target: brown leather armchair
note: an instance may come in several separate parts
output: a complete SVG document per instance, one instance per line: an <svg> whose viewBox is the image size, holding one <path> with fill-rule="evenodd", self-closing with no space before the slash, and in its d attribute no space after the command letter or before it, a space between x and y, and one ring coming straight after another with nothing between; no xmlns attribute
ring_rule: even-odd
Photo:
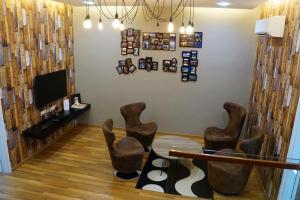
<svg viewBox="0 0 300 200"><path fill-rule="evenodd" d="M247 183L253 167L252 165L237 164L221 162L209 161L208 164L208 179L210 184L216 192L221 193L219 194L227 195L231 196L240 194L245 187ZM219 151L214 154L216 155L220 155L237 157L241 157L256 158L260 151L265 136L261 133L261 129L258 127L253 127L251 131L257 136L245 140L240 143L239 147L241 151L236 150L232 149L224 149Z"/></svg>
<svg viewBox="0 0 300 200"><path fill-rule="evenodd" d="M209 149L218 150L226 148L230 148L234 149L235 148L242 130L242 129L246 116L247 113L245 108L239 105L234 103L226 102L223 106L226 111L228 112L229 118L229 122L226 128L222 129L217 127L210 127L205 130L204 135L205 144L205 148Z"/></svg>
<svg viewBox="0 0 300 200"><path fill-rule="evenodd" d="M113 119L109 119L104 122L103 127L103 131L113 167L117 172L115 175L121 178L127 179L128 178L132 178L138 175L137 170L139 170L141 166L143 158L145 152L143 147L138 140L132 137L125 137L120 141L116 143L115 140L115 135L112 131L113 125Z"/></svg>
<svg viewBox="0 0 300 200"><path fill-rule="evenodd" d="M142 123L140 120L140 116L142 112L146 107L146 105L143 101L142 103L136 103L122 106L120 109L121 113L125 120L126 124L126 128L127 136L130 136L136 138L144 147L147 151L147 147L151 146L152 143L154 139L157 129L157 124L153 122L149 123Z"/></svg>

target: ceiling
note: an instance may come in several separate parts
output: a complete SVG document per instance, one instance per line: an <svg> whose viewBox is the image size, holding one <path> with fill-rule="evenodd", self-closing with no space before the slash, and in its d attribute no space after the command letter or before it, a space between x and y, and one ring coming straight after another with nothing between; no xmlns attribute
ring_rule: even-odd
<svg viewBox="0 0 300 200"><path fill-rule="evenodd" d="M252 9L260 5L262 3L267 1L265 0L226 0L226 1L231 3L232 4L226 8L233 8L248 9ZM195 0L195 6L200 7L221 7L216 5L217 2L223 1L225 0ZM54 0L57 1L67 3L76 6L84 6L84 4L82 2L85 0ZM116 1L117 0L105 0L106 1L108 5L115 5ZM132 5L133 2L135 2L135 0L125 0L126 5ZM150 4L153 3L153 4L157 1L153 0L146 0L146 2ZM180 0L173 0L173 5L177 5ZM170 4L171 0L166 0L166 3ZM103 3L105 1L103 0L102 0ZM121 2L120 0L119 3Z"/></svg>

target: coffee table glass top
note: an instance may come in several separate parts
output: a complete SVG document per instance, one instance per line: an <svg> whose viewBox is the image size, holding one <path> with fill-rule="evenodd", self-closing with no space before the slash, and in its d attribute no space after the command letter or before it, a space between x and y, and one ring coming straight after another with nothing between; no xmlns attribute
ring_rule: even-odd
<svg viewBox="0 0 300 200"><path fill-rule="evenodd" d="M191 139L182 136L168 135L164 135L166 136L161 136L154 140L153 144L152 145L153 151L159 156L169 159L179 159L176 157L169 156L169 151L172 150L177 150L190 152L194 153L198 153L202 152L202 148L201 144Z"/></svg>

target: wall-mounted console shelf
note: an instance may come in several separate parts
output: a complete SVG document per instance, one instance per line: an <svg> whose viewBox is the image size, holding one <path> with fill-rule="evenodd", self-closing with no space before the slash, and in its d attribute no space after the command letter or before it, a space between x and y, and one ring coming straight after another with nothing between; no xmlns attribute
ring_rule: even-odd
<svg viewBox="0 0 300 200"><path fill-rule="evenodd" d="M75 109L70 109L70 111L63 111L61 112L57 115L50 118L46 120L44 120L37 124L27 129L23 132L23 136L27 138L42 139L44 139L55 132L57 130L65 125L69 122L77 118L84 113L90 109L91 105L87 103L87 106L83 109L79 109L73 110Z"/></svg>

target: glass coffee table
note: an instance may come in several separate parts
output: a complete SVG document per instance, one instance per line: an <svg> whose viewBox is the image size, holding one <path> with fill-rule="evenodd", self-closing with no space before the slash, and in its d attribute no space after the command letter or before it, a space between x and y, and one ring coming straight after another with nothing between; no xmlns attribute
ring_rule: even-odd
<svg viewBox="0 0 300 200"><path fill-rule="evenodd" d="M169 151L172 150L177 150L198 153L202 152L202 145L195 141L191 139L182 136L170 135L167 135L163 136L158 137L160 138L155 139L152 145L153 150L158 156L171 160L175 160L179 159L177 157L169 156Z"/></svg>

